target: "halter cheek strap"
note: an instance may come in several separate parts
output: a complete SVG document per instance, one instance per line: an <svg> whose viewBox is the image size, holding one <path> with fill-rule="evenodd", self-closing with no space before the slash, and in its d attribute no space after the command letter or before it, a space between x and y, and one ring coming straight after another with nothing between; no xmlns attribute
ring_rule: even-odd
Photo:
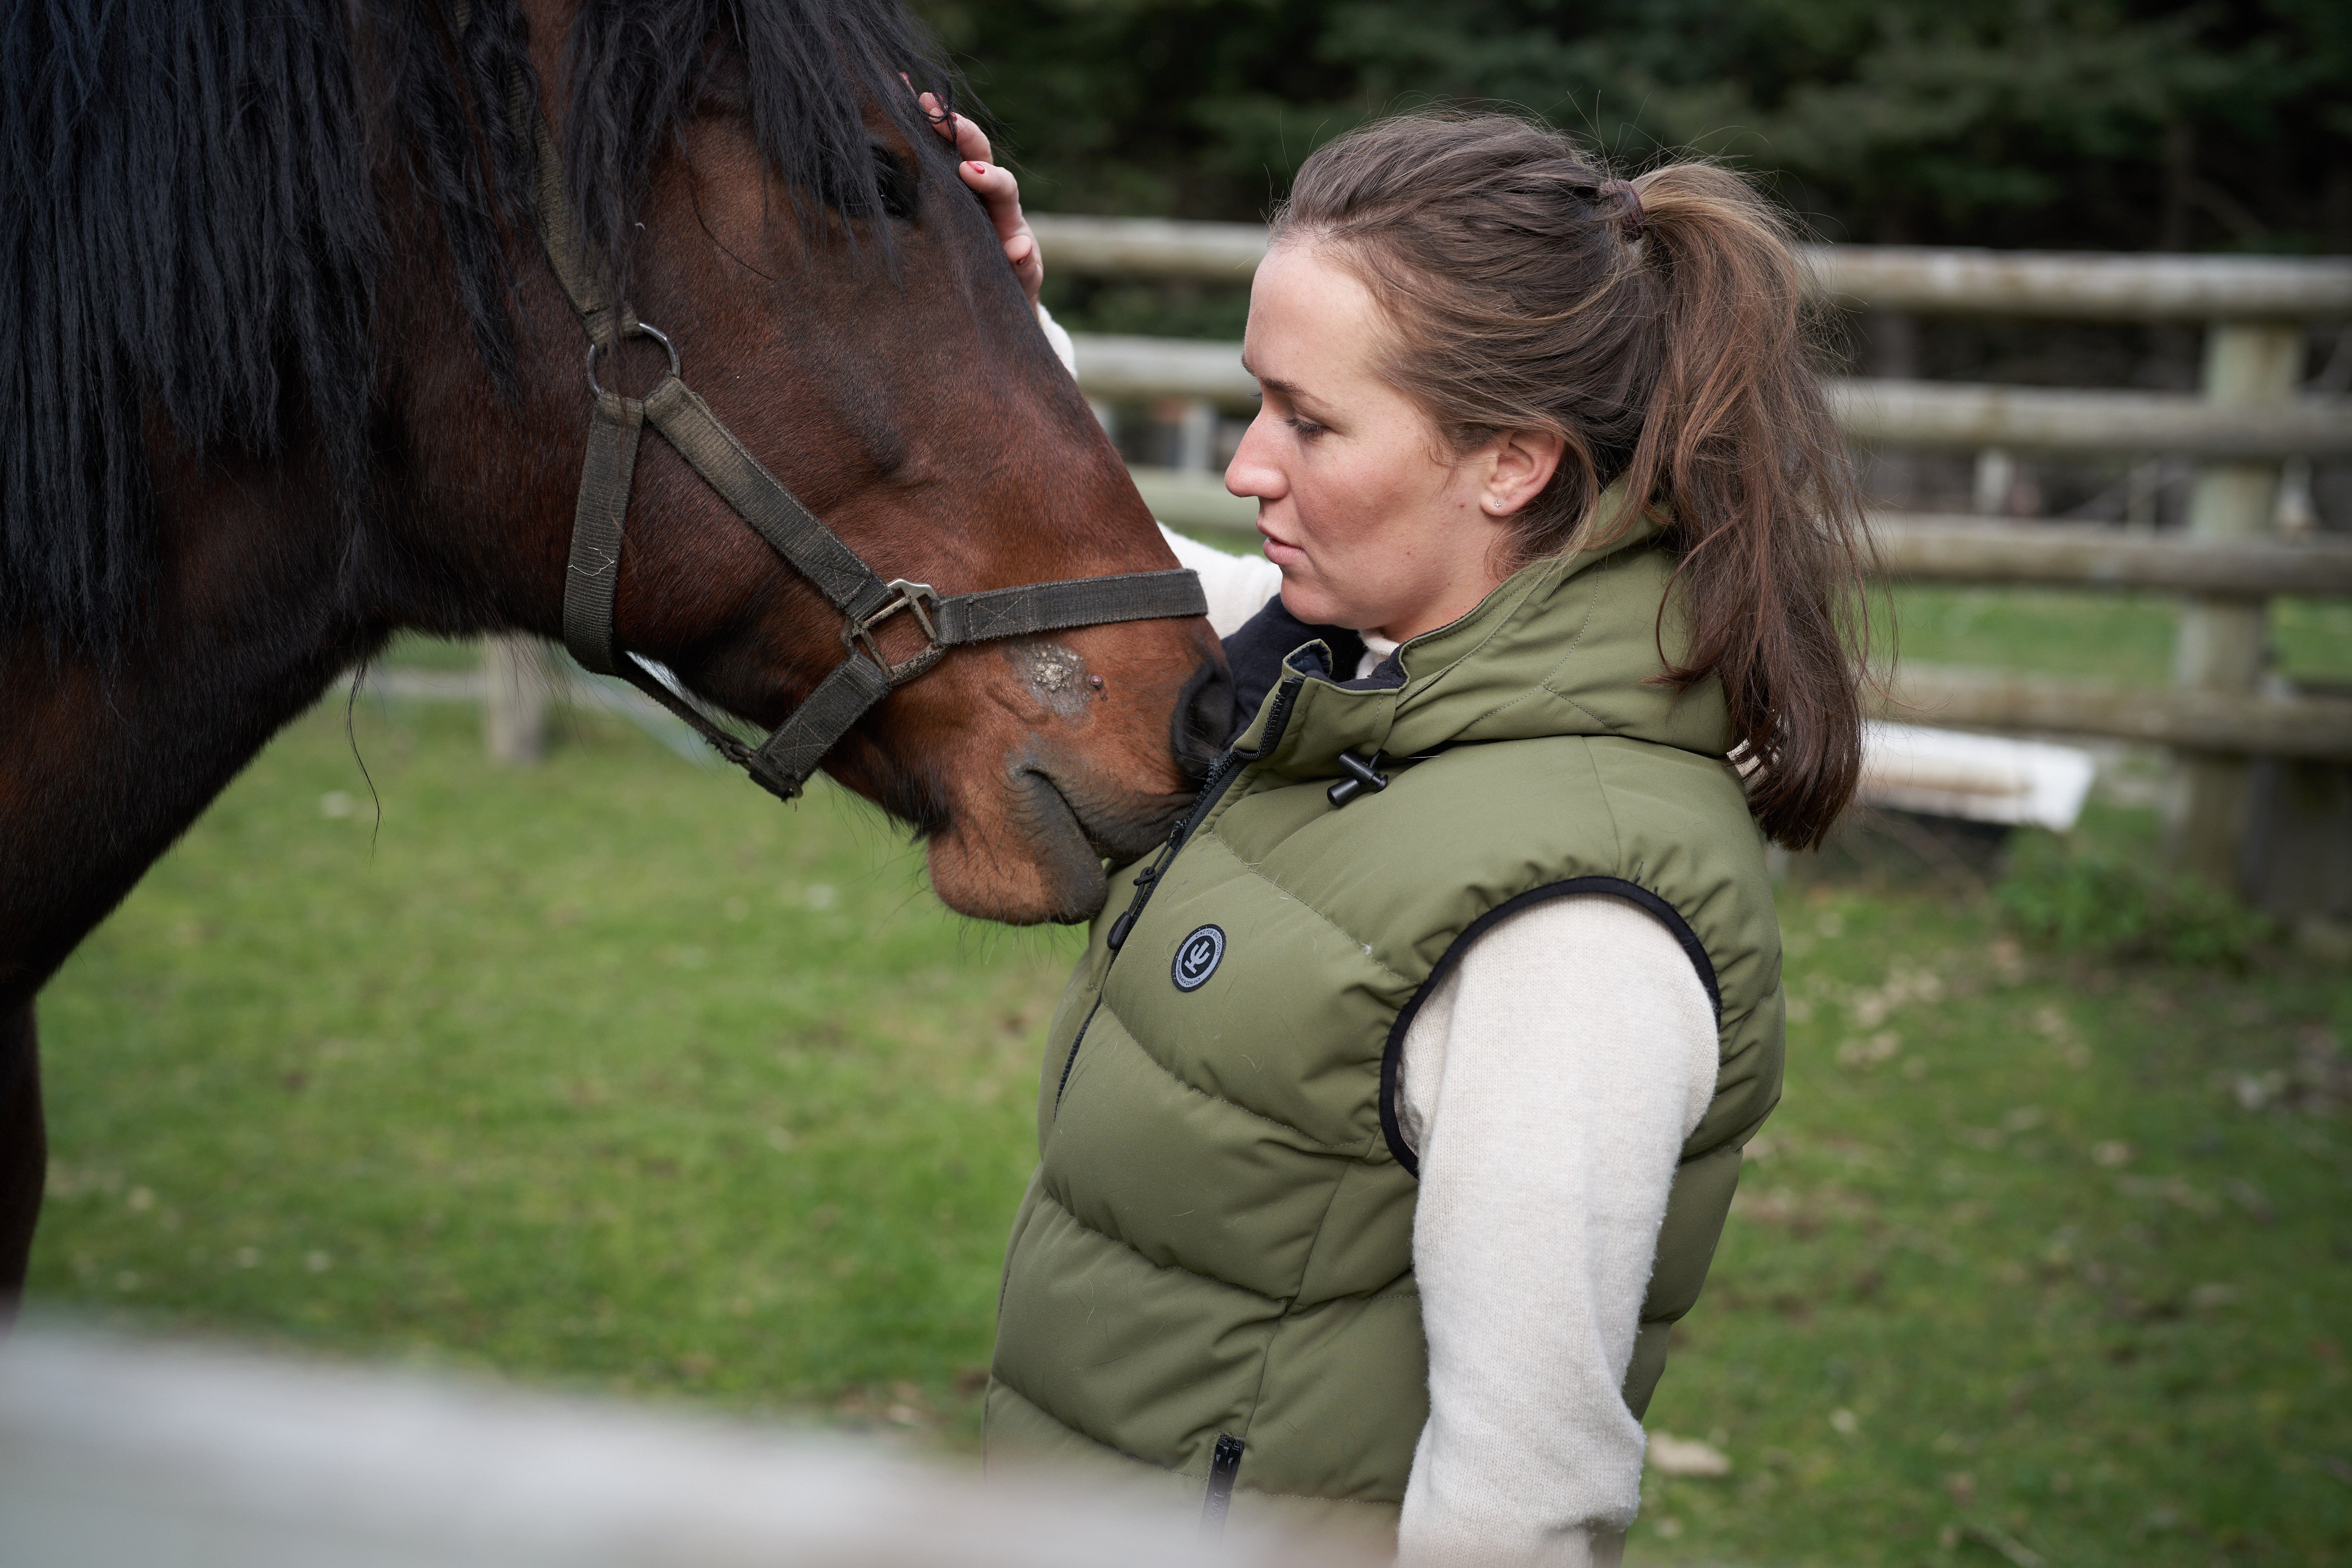
<svg viewBox="0 0 2352 1568"><path fill-rule="evenodd" d="M944 596L927 584L881 577L768 471L680 378L678 357L668 338L613 300L588 259L585 243L563 187L560 163L547 121L530 109L518 82L510 108L520 126L527 116L536 154L538 224L546 255L588 338L588 374L595 396L576 508L562 610L565 645L583 668L627 679L691 726L719 752L783 800L795 798L833 747L890 690L923 675L956 647L1113 622L1206 615L1206 599L1194 572L1173 570L1053 582ZM614 624L615 595L636 453L649 424L775 552L819 589L842 615L844 658L778 729L755 749L721 727L619 645ZM642 399L622 396L595 383L598 354L630 337L650 338L668 354L668 370ZM925 641L915 656L893 665L880 647L880 628L900 615L909 616Z"/></svg>

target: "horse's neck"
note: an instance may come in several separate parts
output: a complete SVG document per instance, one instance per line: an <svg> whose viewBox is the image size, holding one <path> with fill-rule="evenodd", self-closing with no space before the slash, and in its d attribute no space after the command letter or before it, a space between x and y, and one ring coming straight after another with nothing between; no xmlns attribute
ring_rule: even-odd
<svg viewBox="0 0 2352 1568"><path fill-rule="evenodd" d="M338 673L382 640L338 603L341 547L331 526L283 507L260 516L248 508L210 508L204 526L175 531L135 632L112 656L54 655L36 630L0 640L0 1016L34 991L279 728L314 703Z"/></svg>

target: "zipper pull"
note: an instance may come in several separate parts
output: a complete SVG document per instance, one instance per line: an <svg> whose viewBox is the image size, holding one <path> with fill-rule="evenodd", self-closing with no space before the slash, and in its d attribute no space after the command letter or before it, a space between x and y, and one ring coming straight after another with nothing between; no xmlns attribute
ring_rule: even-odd
<svg viewBox="0 0 2352 1568"><path fill-rule="evenodd" d="M1215 1542L1222 1537L1246 1443L1230 1433L1221 1431L1213 1447L1209 1478L1204 1492L1200 1534L1203 1542Z"/></svg>
<svg viewBox="0 0 2352 1568"><path fill-rule="evenodd" d="M1302 679L1295 677L1284 683L1259 750L1246 756L1230 746L1218 759L1189 814L1175 826L1156 861L1138 877L1129 907L1115 920L1106 935L1106 949L1114 956L1123 946L1157 881L1187 840L1189 833L1221 795L1223 786L1248 762L1265 755L1279 737Z"/></svg>
<svg viewBox="0 0 2352 1568"><path fill-rule="evenodd" d="M1134 886L1134 893L1129 905L1113 923L1106 937L1107 950L1115 954L1121 948L1166 861L1164 858L1138 875Z"/></svg>
<svg viewBox="0 0 2352 1568"><path fill-rule="evenodd" d="M1181 846L1184 830L1181 823L1168 839L1155 861L1137 876L1129 906L1114 922L1106 936L1106 948L1114 954L1121 948L1150 891Z"/></svg>

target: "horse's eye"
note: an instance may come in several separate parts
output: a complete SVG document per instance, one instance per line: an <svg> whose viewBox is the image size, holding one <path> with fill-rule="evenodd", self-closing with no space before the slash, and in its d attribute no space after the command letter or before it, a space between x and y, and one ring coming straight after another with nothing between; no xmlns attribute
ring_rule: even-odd
<svg viewBox="0 0 2352 1568"><path fill-rule="evenodd" d="M919 175L893 150L880 144L873 144L872 149L877 193L884 211L892 218L909 221L915 216L919 203Z"/></svg>
<svg viewBox="0 0 2352 1568"><path fill-rule="evenodd" d="M698 114L726 118L746 118L750 110L750 85L748 72L742 60L733 56L721 56L713 65L702 84L695 110Z"/></svg>

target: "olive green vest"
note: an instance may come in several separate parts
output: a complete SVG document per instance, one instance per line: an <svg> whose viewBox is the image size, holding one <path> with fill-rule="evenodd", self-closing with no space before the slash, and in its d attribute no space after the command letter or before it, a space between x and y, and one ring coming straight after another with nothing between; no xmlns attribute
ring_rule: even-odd
<svg viewBox="0 0 2352 1568"><path fill-rule="evenodd" d="M1213 1509L1262 1507L1266 1497L1397 1504L1427 1412L1426 1353L1411 1259L1416 1164L1393 1120L1401 1046L1414 1008L1472 935L1528 901L1576 891L1615 893L1652 910L1683 940L1718 1005L1722 1060L1712 1106L1682 1151L1624 1394L1638 1416L1663 1371L1668 1329L1696 1300L1749 1138L1779 1097L1783 1026L1778 926L1759 837L1726 753L1733 742L1719 687L1647 683L1684 636L1673 611L1659 620L1673 563L1643 530L1614 546L1528 567L1465 618L1405 645L1402 685L1372 690L1328 679L1317 644L1297 651L1167 852L1121 873L1050 1029L1040 1109L1041 1162L1011 1233L987 1410L990 1458L1124 1458ZM1386 787L1332 792L1348 764L1374 754Z"/></svg>

